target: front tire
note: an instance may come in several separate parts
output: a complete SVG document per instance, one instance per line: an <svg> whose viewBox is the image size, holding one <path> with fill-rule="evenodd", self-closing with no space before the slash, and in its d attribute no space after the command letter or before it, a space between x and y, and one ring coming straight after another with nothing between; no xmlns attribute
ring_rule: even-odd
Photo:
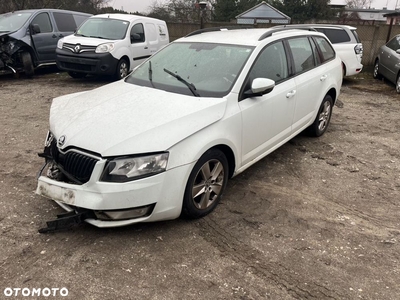
<svg viewBox="0 0 400 300"><path fill-rule="evenodd" d="M202 217L213 211L218 204L220 200L227 183L229 171L228 161L224 153L217 149L210 149L197 161L189 177L186 187L183 202L182 212L181 216L193 219Z"/></svg>
<svg viewBox="0 0 400 300"><path fill-rule="evenodd" d="M381 76L379 72L379 60L376 60L373 71L373 78L376 79L380 79L381 77Z"/></svg>
<svg viewBox="0 0 400 300"><path fill-rule="evenodd" d="M129 69L129 64L126 59L122 58L119 62L117 66L116 72L115 75L115 79L118 80L122 79L128 75Z"/></svg>
<svg viewBox="0 0 400 300"><path fill-rule="evenodd" d="M400 72L397 77L396 84L396 91L399 95L400 93Z"/></svg>
<svg viewBox="0 0 400 300"><path fill-rule="evenodd" d="M323 100L319 109L318 113L314 122L309 128L309 133L313 136L318 137L323 135L326 131L329 125L332 113L333 103L332 97L330 95L326 95Z"/></svg>
<svg viewBox="0 0 400 300"><path fill-rule="evenodd" d="M32 77L34 74L34 68L31 55L30 53L25 51L21 53L21 58L25 73L27 77Z"/></svg>

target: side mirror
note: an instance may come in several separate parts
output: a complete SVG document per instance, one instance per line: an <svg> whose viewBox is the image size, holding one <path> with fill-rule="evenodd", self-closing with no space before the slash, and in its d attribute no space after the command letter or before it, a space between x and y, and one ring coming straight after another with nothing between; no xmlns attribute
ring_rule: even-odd
<svg viewBox="0 0 400 300"><path fill-rule="evenodd" d="M41 32L40 27L38 24L31 24L31 31L33 34L37 34Z"/></svg>
<svg viewBox="0 0 400 300"><path fill-rule="evenodd" d="M141 36L139 34L135 33L133 33L133 35L132 33L130 37L131 39L131 43L134 43L141 42Z"/></svg>
<svg viewBox="0 0 400 300"><path fill-rule="evenodd" d="M275 81L265 78L257 78L252 81L251 85L251 89L248 90L243 93L247 97L245 98L251 97L255 97L264 95L271 92L274 89L275 85Z"/></svg>

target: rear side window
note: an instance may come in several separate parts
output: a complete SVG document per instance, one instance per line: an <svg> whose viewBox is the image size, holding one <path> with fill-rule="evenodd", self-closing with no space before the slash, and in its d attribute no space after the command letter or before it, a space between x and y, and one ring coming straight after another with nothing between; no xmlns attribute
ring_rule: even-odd
<svg viewBox="0 0 400 300"><path fill-rule="evenodd" d="M325 38L321 37L314 37L315 40L322 55L323 62L334 58L335 56L335 52L331 45L330 44Z"/></svg>
<svg viewBox="0 0 400 300"><path fill-rule="evenodd" d="M301 73L307 71L311 69L315 66L315 62L312 48L309 41L307 37L296 38L288 39L288 43L292 53L295 66L295 73Z"/></svg>
<svg viewBox="0 0 400 300"><path fill-rule="evenodd" d="M58 30L62 32L71 32L75 31L77 27L74 19L72 14L54 12L53 14Z"/></svg>
<svg viewBox="0 0 400 300"><path fill-rule="evenodd" d="M53 31L51 22L48 14L46 13L41 13L35 17L32 22L32 24L36 24L39 25L40 31L42 33L46 33L51 32Z"/></svg>
<svg viewBox="0 0 400 300"><path fill-rule="evenodd" d="M343 43L351 41L350 37L346 31L342 29L338 29L320 28L316 28L317 31L324 33L333 44L339 43Z"/></svg>

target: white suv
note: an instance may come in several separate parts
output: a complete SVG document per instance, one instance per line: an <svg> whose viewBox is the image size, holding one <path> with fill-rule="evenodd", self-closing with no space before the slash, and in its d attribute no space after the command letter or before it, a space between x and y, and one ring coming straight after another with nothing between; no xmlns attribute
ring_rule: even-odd
<svg viewBox="0 0 400 300"><path fill-rule="evenodd" d="M319 32L321 32L325 34L331 42L336 52L342 61L343 72L343 76L348 76L355 75L361 72L363 68L362 62L363 47L356 30L357 28L346 25L311 24L303 24L299 25L292 25L278 26L276 27L297 28L299 29L304 28L312 28Z"/></svg>
<svg viewBox="0 0 400 300"><path fill-rule="evenodd" d="M334 104L340 93L342 78L341 62L325 35L316 31L269 29L208 29L193 33L170 44L144 62L125 79L90 91L63 96L53 100L50 113L50 130L45 142L44 156L47 164L38 180L37 193L54 200L70 213L59 222L51 223L54 228L82 220L99 227L123 226L134 223L173 219L182 215L192 218L202 217L212 211L220 200L228 179L240 173L306 129L315 137L326 133Z"/></svg>

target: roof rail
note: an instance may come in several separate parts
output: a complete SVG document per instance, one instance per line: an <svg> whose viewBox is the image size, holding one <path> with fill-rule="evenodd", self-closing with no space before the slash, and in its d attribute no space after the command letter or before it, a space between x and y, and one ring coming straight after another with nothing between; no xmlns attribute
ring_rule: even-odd
<svg viewBox="0 0 400 300"><path fill-rule="evenodd" d="M318 31L311 27L302 27L300 28L286 27L286 25L282 26L284 27L280 26L276 28L274 27L262 35L259 39L259 41L260 41L268 37L272 36L273 33L289 30L299 29L304 30L317 32L315 31Z"/></svg>
<svg viewBox="0 0 400 300"><path fill-rule="evenodd" d="M208 32L212 32L228 30L243 29L251 29L254 27L244 26L226 26L222 27L216 27L206 28L194 31L185 36L185 37L189 37L195 35L204 33Z"/></svg>

